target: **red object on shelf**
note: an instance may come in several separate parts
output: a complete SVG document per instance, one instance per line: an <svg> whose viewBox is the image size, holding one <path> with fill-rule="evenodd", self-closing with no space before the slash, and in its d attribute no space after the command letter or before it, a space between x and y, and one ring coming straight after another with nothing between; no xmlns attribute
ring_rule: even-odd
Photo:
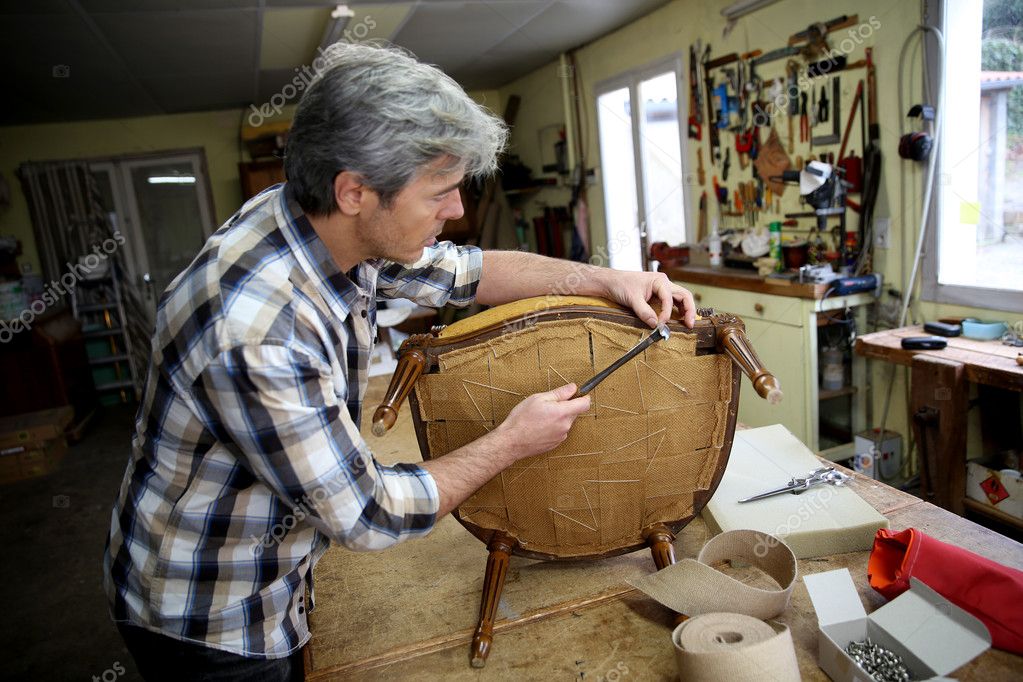
<svg viewBox="0 0 1023 682"><path fill-rule="evenodd" d="M654 242L650 248L650 259L660 262L661 268L668 267L677 267L688 264L690 251L688 247L676 246L670 246L665 242Z"/></svg>
<svg viewBox="0 0 1023 682"><path fill-rule="evenodd" d="M913 528L898 532L882 529L877 532L868 563L868 579L871 586L890 601L910 588L910 577L920 580L954 604L980 619L991 633L993 646L1019 654L1023 653L1023 581L1023 572L1003 565L959 547L939 541Z"/></svg>

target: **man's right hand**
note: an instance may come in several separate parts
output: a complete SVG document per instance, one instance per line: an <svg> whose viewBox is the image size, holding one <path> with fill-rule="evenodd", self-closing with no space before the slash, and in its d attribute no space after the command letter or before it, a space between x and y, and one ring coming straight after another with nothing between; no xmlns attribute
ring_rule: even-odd
<svg viewBox="0 0 1023 682"><path fill-rule="evenodd" d="M577 388L574 383L547 392L530 395L514 408L496 430L510 442L516 460L549 451L557 446L565 440L576 417L589 409L590 405L589 395L571 399Z"/></svg>

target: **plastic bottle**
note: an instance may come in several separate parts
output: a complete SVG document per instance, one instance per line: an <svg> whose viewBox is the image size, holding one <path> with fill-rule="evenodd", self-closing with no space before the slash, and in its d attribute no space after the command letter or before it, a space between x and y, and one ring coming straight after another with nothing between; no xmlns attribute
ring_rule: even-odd
<svg viewBox="0 0 1023 682"><path fill-rule="evenodd" d="M775 259L777 264L775 269L780 272L784 269L781 244L781 229L782 225L780 221L774 221L769 224L770 248L770 256Z"/></svg>
<svg viewBox="0 0 1023 682"><path fill-rule="evenodd" d="M712 221L712 230L709 239L709 261L711 267L722 267L722 244L718 228L718 218L715 216Z"/></svg>

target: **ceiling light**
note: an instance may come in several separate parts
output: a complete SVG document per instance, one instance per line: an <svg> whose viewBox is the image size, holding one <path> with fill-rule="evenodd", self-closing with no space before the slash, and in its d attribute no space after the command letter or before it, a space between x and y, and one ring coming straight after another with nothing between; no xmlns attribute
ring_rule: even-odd
<svg viewBox="0 0 1023 682"><path fill-rule="evenodd" d="M147 177L147 182L150 184L195 184L196 180L195 176L191 175L171 175L163 176L155 175Z"/></svg>

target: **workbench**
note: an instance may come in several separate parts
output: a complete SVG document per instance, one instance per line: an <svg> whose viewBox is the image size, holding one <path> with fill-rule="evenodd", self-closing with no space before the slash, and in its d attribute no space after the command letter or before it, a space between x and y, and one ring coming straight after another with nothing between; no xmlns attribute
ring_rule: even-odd
<svg viewBox="0 0 1023 682"><path fill-rule="evenodd" d="M829 324L839 336L848 333L844 325L834 325L849 309L863 328L866 316L859 312L875 300L873 294L828 295L827 285L760 276L754 271L733 268L687 265L663 270L671 279L692 291L698 307L711 307L743 318L747 335L764 364L778 379L786 396L780 405L771 405L760 399L751 390L740 393L738 419L752 428L781 423L812 450L835 462L854 456L853 436L866 428L866 361L850 353L848 375L842 388L824 391L820 387L819 347ZM848 415L848 423L834 429L820 416L829 412Z"/></svg>
<svg viewBox="0 0 1023 682"><path fill-rule="evenodd" d="M492 652L484 669L469 667L469 643L477 620L487 549L449 515L441 519L430 535L378 553L357 553L333 546L314 568L315 608L310 614L312 637L304 652L308 680L476 679L557 680L659 680L678 679L670 639L674 615L625 582L655 570L649 551L643 551L596 562L539 562L512 556L501 602ZM1023 545L871 479L854 474L857 493L891 520L893 530L913 526L936 538L961 546L1015 568L1023 569ZM778 619L791 627L803 680L827 680L816 664L817 630L815 613L801 579L793 591L791 606ZM1017 679L1023 676L1023 657L991 649L953 674L962 682ZM368 425L363 431L377 458L384 462L419 461L418 448L407 408L389 434L381 439L371 437ZM884 602L866 583L867 551L799 561L800 575L846 567L850 570L869 612ZM682 530L675 544L677 558L694 557L710 536L700 517ZM373 407L384 393L386 377L371 379L365 405ZM723 569L735 577L766 586L769 580L753 569Z"/></svg>
<svg viewBox="0 0 1023 682"><path fill-rule="evenodd" d="M935 504L960 515L965 507L1023 529L1023 522L965 497L967 449L967 418L970 405L970 383L977 384L985 451L991 453L1010 448L1018 448L1022 441L1020 432L1019 393L1023 391L1023 367L1015 362L1022 349L1005 345L998 341L981 341L958 337L949 338L945 350L911 351L902 349L901 340L906 337L929 335L918 325L867 334L856 339L855 351L860 355L910 367L910 413L918 450L921 454L921 488Z"/></svg>

